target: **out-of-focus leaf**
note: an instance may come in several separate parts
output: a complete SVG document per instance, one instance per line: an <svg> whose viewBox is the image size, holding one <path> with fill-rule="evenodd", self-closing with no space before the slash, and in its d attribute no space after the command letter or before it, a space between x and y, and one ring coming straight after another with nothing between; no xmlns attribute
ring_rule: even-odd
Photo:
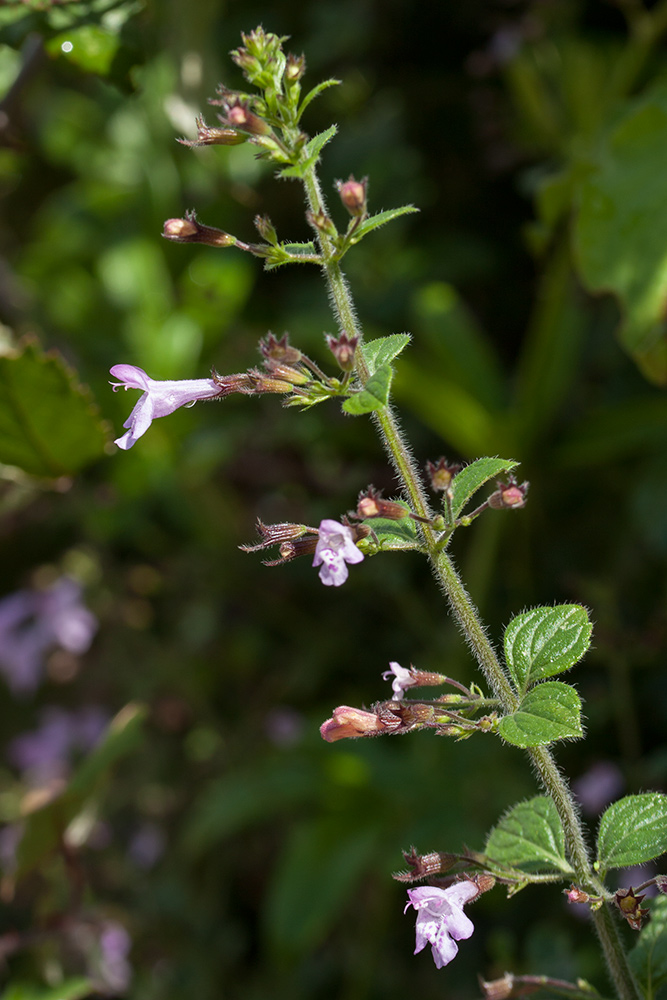
<svg viewBox="0 0 667 1000"><path fill-rule="evenodd" d="M330 817L301 824L294 829L275 873L266 904L266 931L271 948L278 954L306 952L316 946L324 937L358 887L363 874L368 871L377 847L378 830L334 822Z"/></svg>
<svg viewBox="0 0 667 1000"><path fill-rule="evenodd" d="M644 988L646 997L654 996L656 991L667 983L667 899L663 896L651 901L650 906L650 921L641 930L638 941L628 956L631 967L640 983Z"/></svg>
<svg viewBox="0 0 667 1000"><path fill-rule="evenodd" d="M82 978L68 979L55 986L45 986L41 987L34 984L15 982L11 984L3 991L2 1000L83 1000L91 995L95 990L90 980Z"/></svg>
<svg viewBox="0 0 667 1000"><path fill-rule="evenodd" d="M390 366L386 364L378 367L365 384L364 388L348 398L342 405L343 410L352 415L360 415L370 413L387 405L393 372Z"/></svg>
<svg viewBox="0 0 667 1000"><path fill-rule="evenodd" d="M598 854L597 863L603 871L613 868L628 867L647 862L667 852L667 795L658 793L645 793L627 796L612 804L601 817L598 835Z"/></svg>
<svg viewBox="0 0 667 1000"><path fill-rule="evenodd" d="M543 746L560 739L580 738L583 734L581 724L581 701L575 689L570 685L560 682L547 681L536 686L524 697L517 711L502 718L499 723L499 732L506 741L521 748Z"/></svg>
<svg viewBox="0 0 667 1000"><path fill-rule="evenodd" d="M523 694L531 684L569 669L583 657L590 644L592 626L585 608L579 605L558 605L560 606L535 608L512 619L505 631L504 644L506 661L519 693Z"/></svg>
<svg viewBox="0 0 667 1000"><path fill-rule="evenodd" d="M480 458L464 467L455 475L451 485L452 493L452 513L455 518L459 516L468 500L487 482L494 477L510 471L518 465L516 461L497 458Z"/></svg>
<svg viewBox="0 0 667 1000"><path fill-rule="evenodd" d="M515 806L505 815L491 832L486 843L485 852L489 859L501 864L530 871L554 869L568 873L573 871L566 859L564 834L561 822L552 799L546 796L539 796Z"/></svg>
<svg viewBox="0 0 667 1000"><path fill-rule="evenodd" d="M667 357L654 350L665 337L664 316L667 303L667 248L663 235L667 222L667 190L664 183L664 166L667 156L667 85L660 83L630 102L626 110L601 139L594 153L587 176L579 184L577 212L574 229L574 245L581 278L591 291L611 291L619 300L624 315L618 335L625 348L639 360L650 351L654 367L642 364L643 374L660 385L667 385Z"/></svg>
<svg viewBox="0 0 667 1000"><path fill-rule="evenodd" d="M72 30L66 31L49 40L46 46L48 52L52 55L60 55L83 70L101 75L108 75L120 43L119 35L106 30L98 25L86 24Z"/></svg>
<svg viewBox="0 0 667 1000"><path fill-rule="evenodd" d="M23 344L21 349L0 357L0 462L18 467L35 476L51 478L74 474L86 465L102 456L109 437L107 425L101 420L89 390L77 383L75 374L57 353L44 354L33 341Z"/></svg>
<svg viewBox="0 0 667 1000"><path fill-rule="evenodd" d="M45 805L28 814L23 821L23 834L17 849L15 879L20 879L35 868L42 860L57 848L68 825L80 812L87 799L96 794L115 762L135 750L141 738L141 729L146 713L141 705L129 704L112 720L102 741L81 763L63 791Z"/></svg>

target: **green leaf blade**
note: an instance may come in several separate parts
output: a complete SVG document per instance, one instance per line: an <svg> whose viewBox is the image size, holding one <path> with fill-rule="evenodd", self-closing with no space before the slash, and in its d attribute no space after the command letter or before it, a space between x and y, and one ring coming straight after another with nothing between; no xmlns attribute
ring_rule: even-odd
<svg viewBox="0 0 667 1000"><path fill-rule="evenodd" d="M477 491L491 479L499 475L509 472L517 467L518 463L513 460L486 457L477 460L465 466L461 471L457 473L452 482L452 513L455 518L460 515L465 505Z"/></svg>
<svg viewBox="0 0 667 1000"><path fill-rule="evenodd" d="M363 344L361 348L370 376L380 367L393 361L409 344L412 338L409 334L393 334L386 337L378 338Z"/></svg>
<svg viewBox="0 0 667 1000"><path fill-rule="evenodd" d="M380 409L387 405L392 378L392 368L388 365L381 365L368 380L363 389L348 398L342 405L344 411L352 415L360 415L370 413Z"/></svg>
<svg viewBox="0 0 667 1000"><path fill-rule="evenodd" d="M652 901L650 907L650 922L642 928L637 943L628 956L630 965L639 982L644 989L647 997L654 996L667 982L667 899L663 896Z"/></svg>
<svg viewBox="0 0 667 1000"><path fill-rule="evenodd" d="M647 862L667 852L667 795L660 793L645 793L627 796L608 807L601 819L598 834L598 852L597 863L602 870L627 867Z"/></svg>
<svg viewBox="0 0 667 1000"><path fill-rule="evenodd" d="M406 205L397 208L380 212L373 215L364 220L359 226L355 232L351 241L352 245L357 243L370 232L401 216L414 213L420 210L412 205Z"/></svg>
<svg viewBox="0 0 667 1000"><path fill-rule="evenodd" d="M560 605L553 607L539 607L514 617L505 630L504 644L506 661L518 691L521 695L534 683L569 669L584 656L590 644L592 628L586 609L579 605Z"/></svg>
<svg viewBox="0 0 667 1000"><path fill-rule="evenodd" d="M337 133L337 126L334 124L323 132L318 134L308 141L304 149L305 156L296 163L279 171L279 176L285 178L303 178L308 170L318 162L321 152L324 147Z"/></svg>
<svg viewBox="0 0 667 1000"><path fill-rule="evenodd" d="M562 825L553 801L548 796L538 796L526 802L520 803L509 811L489 834L485 849L485 853L490 861L528 871L558 870L569 874L572 870L565 857L565 841Z"/></svg>
<svg viewBox="0 0 667 1000"><path fill-rule="evenodd" d="M557 740L579 738L583 735L581 720L581 701L575 689L571 686L562 682L552 682L548 681L536 685L523 699L519 707L515 712L500 719L498 729L501 736L509 743L523 749L547 745Z"/></svg>

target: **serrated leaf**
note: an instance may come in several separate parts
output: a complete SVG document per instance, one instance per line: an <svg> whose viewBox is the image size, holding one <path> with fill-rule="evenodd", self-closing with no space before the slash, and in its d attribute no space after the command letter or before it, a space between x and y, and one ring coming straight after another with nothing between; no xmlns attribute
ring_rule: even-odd
<svg viewBox="0 0 667 1000"><path fill-rule="evenodd" d="M419 548L419 543L415 521L408 515L409 507L404 501L392 501L406 508L406 517L398 521L387 518L379 517L366 519L363 523L370 527L379 545L382 550L401 550ZM366 548L365 541L370 545L376 544L371 537L366 540L362 540L360 547L363 552Z"/></svg>
<svg viewBox="0 0 667 1000"><path fill-rule="evenodd" d="M0 462L18 467L32 475L51 478L74 474L87 464L102 456L108 439L106 426L100 418L89 391L77 383L74 373L67 367L62 357L54 353L44 354L34 342L23 344L22 350L0 357Z"/></svg>
<svg viewBox="0 0 667 1000"><path fill-rule="evenodd" d="M413 338L408 334L394 334L384 337L375 339L362 345L362 353L370 374L374 373L380 366L388 364L404 350Z"/></svg>
<svg viewBox="0 0 667 1000"><path fill-rule="evenodd" d="M598 854L597 863L603 871L613 868L629 867L649 861L667 852L667 795L658 792L627 796L611 805L601 817L598 835Z"/></svg>
<svg viewBox="0 0 667 1000"><path fill-rule="evenodd" d="M341 81L334 78L330 78L313 87L303 99L299 108L298 119L300 119L303 113L313 99L317 97L326 89L332 86L340 85Z"/></svg>
<svg viewBox="0 0 667 1000"><path fill-rule="evenodd" d="M501 736L508 742L520 748L543 746L559 739L578 738L583 735L581 724L581 702L577 692L573 687L562 682L552 682L548 681L539 684L529 691L522 701L517 711L500 719L498 728Z"/></svg>
<svg viewBox="0 0 667 1000"><path fill-rule="evenodd" d="M94 993L94 985L90 980L82 978L65 980L56 986L38 986L33 983L14 982L6 987L2 994L2 1000L83 1000Z"/></svg>
<svg viewBox="0 0 667 1000"><path fill-rule="evenodd" d="M337 134L337 126L334 124L323 132L318 134L308 141L304 149L305 154L305 158L294 165L285 168L279 172L279 177L290 178L303 178L308 170L318 162L322 148Z"/></svg>
<svg viewBox="0 0 667 1000"><path fill-rule="evenodd" d="M353 415L359 415L369 413L379 409L387 404L393 371L389 365L382 365L370 376L363 389L348 398L342 405L344 411Z"/></svg>
<svg viewBox="0 0 667 1000"><path fill-rule="evenodd" d="M15 878L19 879L31 871L60 845L64 832L69 824L80 812L86 801L96 793L101 783L117 760L134 750L138 744L146 711L141 705L130 704L118 713L110 723L103 739L80 764L67 785L58 795L42 807L27 815L23 824L23 834L17 848Z"/></svg>
<svg viewBox="0 0 667 1000"><path fill-rule="evenodd" d="M506 661L518 692L522 695L533 683L569 669L583 657L590 644L592 628L586 609L579 605L569 605L551 607L538 607L517 616L510 622L505 631L504 644Z"/></svg>
<svg viewBox="0 0 667 1000"><path fill-rule="evenodd" d="M452 511L454 518L458 517L468 501L487 481L497 476L509 472L519 464L513 460L486 457L478 459L463 468L452 480Z"/></svg>
<svg viewBox="0 0 667 1000"><path fill-rule="evenodd" d="M520 803L509 811L491 832L484 850L489 859L500 864L529 871L555 869L568 873L572 870L566 859L564 834L561 822L552 799L546 796L538 796L526 802Z"/></svg>
<svg viewBox="0 0 667 1000"><path fill-rule="evenodd" d="M650 902L650 921L641 930L638 942L629 954L628 959L633 972L645 990L645 995L650 998L663 986L667 983L667 899L663 896Z"/></svg>
<svg viewBox="0 0 667 1000"><path fill-rule="evenodd" d="M394 219L404 215L414 213L420 210L412 205L406 205L397 208L380 212L373 215L364 220L356 230L350 243L356 244L365 236L370 232L386 224Z"/></svg>

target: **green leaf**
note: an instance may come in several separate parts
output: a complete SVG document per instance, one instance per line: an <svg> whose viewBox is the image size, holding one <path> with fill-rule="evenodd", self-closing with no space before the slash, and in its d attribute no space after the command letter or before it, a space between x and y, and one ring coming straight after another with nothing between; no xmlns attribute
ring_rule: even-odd
<svg viewBox="0 0 667 1000"><path fill-rule="evenodd" d="M363 522L371 528L381 550L402 550L420 548L415 521L408 515L409 507L404 501L396 500L394 502L406 508L406 517L398 521L383 517L369 518ZM359 546L362 551L372 551L377 543L370 537L361 541Z"/></svg>
<svg viewBox="0 0 667 1000"><path fill-rule="evenodd" d="M481 458L467 465L459 472L455 476L452 482L452 511L455 518L459 516L463 508L470 498L489 480L497 476L510 471L519 465L516 461L497 458Z"/></svg>
<svg viewBox="0 0 667 1000"><path fill-rule="evenodd" d="M65 980L56 986L37 986L33 983L25 983L15 982L7 987L2 994L2 1000L83 1000L94 993L94 986L90 980L82 978Z"/></svg>
<svg viewBox="0 0 667 1000"><path fill-rule="evenodd" d="M584 656L590 644L592 628L586 609L579 605L561 605L554 607L538 607L517 616L510 622L505 631L504 644L506 661L518 691L521 695L535 682L569 669Z"/></svg>
<svg viewBox="0 0 667 1000"><path fill-rule="evenodd" d="M369 217L362 222L356 230L350 242L354 245L370 232L403 215L414 213L420 210L412 205L406 205L397 208L377 213Z"/></svg>
<svg viewBox="0 0 667 1000"><path fill-rule="evenodd" d="M598 835L598 854L597 863L601 870L631 866L649 861L667 852L667 795L658 792L627 796L611 805L601 817Z"/></svg>
<svg viewBox="0 0 667 1000"><path fill-rule="evenodd" d="M522 748L542 746L559 739L578 738L583 735L581 724L581 701L575 689L571 686L562 682L543 682L534 687L523 699L517 711L500 719L499 728L500 735L509 743Z"/></svg>
<svg viewBox="0 0 667 1000"><path fill-rule="evenodd" d="M362 353L371 375L381 366L388 364L404 350L411 340L411 336L407 334L394 334L384 337L375 339L362 345Z"/></svg>
<svg viewBox="0 0 667 1000"><path fill-rule="evenodd" d="M87 800L97 793L103 781L118 760L135 750L141 738L141 728L147 711L141 705L129 704L117 714L111 722L101 743L83 760L63 791L41 808L34 811L25 818L22 838L17 849L16 880L31 871L59 846L67 826L81 811Z"/></svg>
<svg viewBox="0 0 667 1000"><path fill-rule="evenodd" d="M667 983L667 898L662 896L650 902L650 922L644 926L640 933L638 942L628 956L631 968L644 990L647 997L655 996L656 992Z"/></svg>
<svg viewBox="0 0 667 1000"><path fill-rule="evenodd" d="M298 121L310 103L326 89L332 86L340 85L341 81L334 78L330 78L318 84L308 92L303 99L300 105L297 118Z"/></svg>
<svg viewBox="0 0 667 1000"><path fill-rule="evenodd" d="M58 55L83 70L101 75L108 75L120 44L120 35L107 30L97 25L87 24L72 30L66 31L49 40L46 47L50 55Z"/></svg>
<svg viewBox="0 0 667 1000"><path fill-rule="evenodd" d="M342 405L344 411L353 415L359 415L369 413L379 409L387 405L392 377L392 368L388 365L382 365L371 375L363 389L348 398Z"/></svg>
<svg viewBox="0 0 667 1000"><path fill-rule="evenodd" d="M560 819L552 799L546 796L539 796L515 806L505 815L489 835L485 849L488 859L499 864L531 871L555 869L569 874L572 870L566 859L564 834Z"/></svg>
<svg viewBox="0 0 667 1000"><path fill-rule="evenodd" d="M664 345L665 333L664 319L667 302L667 247L663 235L667 222L667 189L664 183L664 166L667 159L667 85L663 81L629 103L626 110L601 139L586 174L579 183L578 208L574 229L575 256L583 282L591 291L610 291L619 299L623 315L619 336L624 347L636 357L647 376L660 384L667 384L667 361L656 348ZM650 371L642 361L644 354L652 357L656 367Z"/></svg>
<svg viewBox="0 0 667 1000"><path fill-rule="evenodd" d="M305 158L301 159L295 164L285 168L279 172L279 176L285 178L303 178L308 170L318 162L322 148L337 134L337 126L334 124L323 132L318 134L308 141L304 149Z"/></svg>
<svg viewBox="0 0 667 1000"><path fill-rule="evenodd" d="M35 476L54 478L72 474L103 455L108 438L107 426L100 418L90 392L78 383L74 373L66 365L61 356L55 353L43 354L35 342L27 342L20 350L0 357L0 462L18 467Z"/></svg>

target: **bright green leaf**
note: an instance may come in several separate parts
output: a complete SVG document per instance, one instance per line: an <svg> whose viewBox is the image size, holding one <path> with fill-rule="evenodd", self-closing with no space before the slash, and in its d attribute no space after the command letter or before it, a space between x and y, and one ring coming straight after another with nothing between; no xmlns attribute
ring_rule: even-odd
<svg viewBox="0 0 667 1000"><path fill-rule="evenodd" d="M655 996L656 992L667 983L667 899L663 896L651 901L650 907L651 920L642 929L637 943L628 956L630 965L639 982L644 989L647 997Z"/></svg>
<svg viewBox="0 0 667 1000"><path fill-rule="evenodd" d="M480 458L466 466L456 474L452 482L452 511L455 518L459 516L465 505L472 496L489 480L497 476L510 471L518 465L516 461L497 458Z"/></svg>
<svg viewBox="0 0 667 1000"><path fill-rule="evenodd" d="M388 364L403 351L411 340L410 334L394 334L384 337L375 339L364 344L361 349L371 376L380 366Z"/></svg>
<svg viewBox="0 0 667 1000"><path fill-rule="evenodd" d="M279 172L279 176L286 178L303 178L308 170L318 162L322 148L337 134L337 126L334 124L326 130L310 139L305 148L305 158L294 165L285 168Z"/></svg>
<svg viewBox="0 0 667 1000"><path fill-rule="evenodd" d="M77 382L75 374L57 353L43 354L35 342L29 342L19 351L0 357L0 462L18 467L35 476L55 478L76 473L84 466L102 456L108 439L107 425L101 420L89 391Z"/></svg>
<svg viewBox="0 0 667 1000"><path fill-rule="evenodd" d="M365 519L364 523L370 527L377 542L382 550L398 550L413 549L419 545L415 520L408 515L409 507L404 501L392 501L406 508L406 517L399 521L381 517ZM360 547L362 551L374 547L376 543L374 539L370 537L361 541Z"/></svg>
<svg viewBox="0 0 667 1000"><path fill-rule="evenodd" d="M98 25L86 24L58 35L51 39L46 46L48 52L52 55L59 55L85 71L105 75L109 73L120 44L120 35L106 30Z"/></svg>
<svg viewBox="0 0 667 1000"><path fill-rule="evenodd" d="M491 832L484 850L490 861L528 871L555 869L568 873L572 870L566 860L564 834L560 819L552 799L546 796L538 796L526 802L520 803L509 811Z"/></svg>
<svg viewBox="0 0 667 1000"><path fill-rule="evenodd" d="M505 632L504 643L506 661L518 691L522 694L535 682L569 669L584 656L590 644L592 626L585 608L579 605L561 605L554 607L538 607L517 616L510 622Z"/></svg>
<svg viewBox="0 0 667 1000"><path fill-rule="evenodd" d="M37 986L33 983L25 983L15 982L9 985L2 993L2 1000L83 1000L93 994L94 987L90 980L82 978L68 979L55 986Z"/></svg>
<svg viewBox="0 0 667 1000"><path fill-rule="evenodd" d="M373 230L382 226L396 218L419 211L419 209L412 205L406 205L397 208L377 213L369 217L362 222L356 230L351 241L354 244L358 243L363 237Z"/></svg>
<svg viewBox="0 0 667 1000"><path fill-rule="evenodd" d="M507 742L522 748L542 746L559 739L578 738L583 735L581 724L581 701L575 689L571 686L562 682L544 682L535 686L523 699L517 711L502 718L499 723L499 733Z"/></svg>
<svg viewBox="0 0 667 1000"><path fill-rule="evenodd" d="M381 408L387 404L392 377L392 368L388 365L381 365L368 380L363 389L351 396L344 402L342 407L345 412L354 415L359 415L372 412Z"/></svg>
<svg viewBox="0 0 667 1000"><path fill-rule="evenodd" d="M332 86L340 85L341 81L334 78L330 78L320 83L313 88L306 94L301 103L298 114L298 119L300 119L303 113L312 100L318 96L326 89Z"/></svg>
<svg viewBox="0 0 667 1000"><path fill-rule="evenodd" d="M667 795L658 792L627 796L611 805L601 817L598 835L598 865L604 871L613 868L629 867L649 861L667 852Z"/></svg>

